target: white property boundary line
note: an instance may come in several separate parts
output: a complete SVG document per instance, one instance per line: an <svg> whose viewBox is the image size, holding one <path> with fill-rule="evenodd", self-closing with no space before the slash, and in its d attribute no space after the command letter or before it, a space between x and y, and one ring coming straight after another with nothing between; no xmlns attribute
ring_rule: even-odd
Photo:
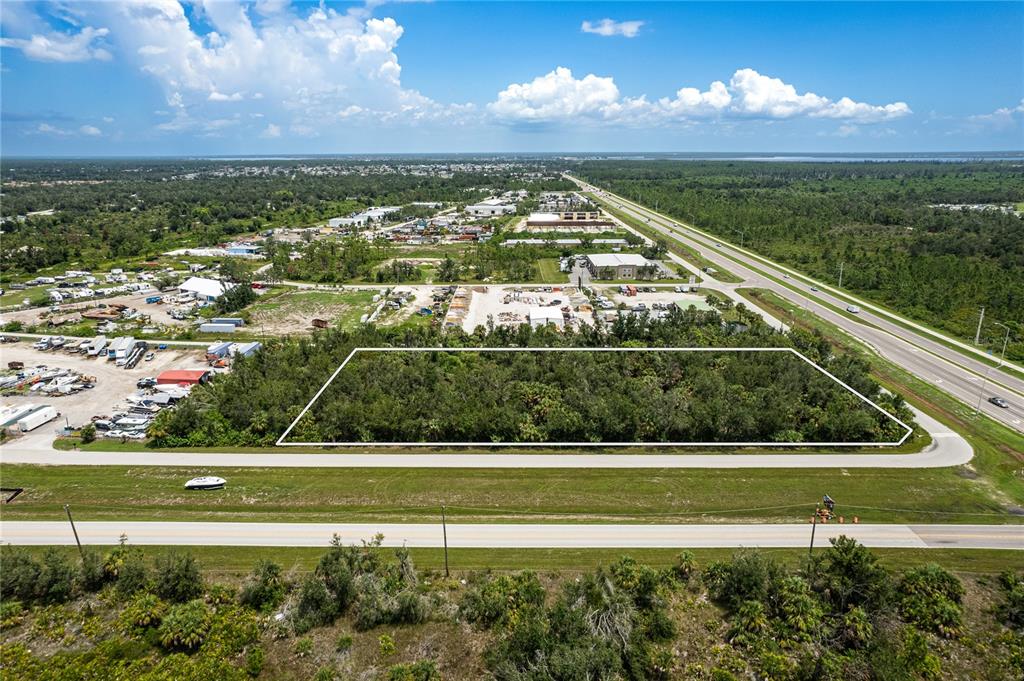
<svg viewBox="0 0 1024 681"><path fill-rule="evenodd" d="M710 348L674 347L612 348L608 347L564 348L560 347L516 348L472 347L449 348L427 347L394 347L364 348L358 347L353 349L276 442L276 446L309 447L364 447L368 446L429 447L694 447L698 446L705 447L882 447L902 445L913 432L912 428L848 385L792 348ZM782 443L774 442L561 442L553 443L531 442L284 442L292 430L340 373L352 358L360 352L619 352L790 352L859 398L864 402L905 429L904 435L897 442L843 442L839 443L819 442Z"/></svg>

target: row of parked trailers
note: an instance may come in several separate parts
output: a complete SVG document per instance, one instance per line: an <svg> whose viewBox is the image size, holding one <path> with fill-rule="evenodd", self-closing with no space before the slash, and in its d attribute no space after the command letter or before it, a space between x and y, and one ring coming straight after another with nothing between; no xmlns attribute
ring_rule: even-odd
<svg viewBox="0 0 1024 681"><path fill-rule="evenodd" d="M0 428L12 428L21 432L29 432L59 417L59 412L53 407L49 405L31 404L23 404L0 409Z"/></svg>

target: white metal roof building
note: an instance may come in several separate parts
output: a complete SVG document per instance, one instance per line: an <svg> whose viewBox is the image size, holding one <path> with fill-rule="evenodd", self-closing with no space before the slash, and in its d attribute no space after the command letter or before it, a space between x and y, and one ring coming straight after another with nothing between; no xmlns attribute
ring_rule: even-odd
<svg viewBox="0 0 1024 681"><path fill-rule="evenodd" d="M218 280L198 277L190 277L178 287L179 293L185 293L192 294L196 299L209 301L213 301L220 297L224 292L233 286L232 284Z"/></svg>
<svg viewBox="0 0 1024 681"><path fill-rule="evenodd" d="M564 317L558 306L548 306L546 307L531 307L529 311L529 318L532 328L538 328L549 324L553 324L561 330L564 326Z"/></svg>
<svg viewBox="0 0 1024 681"><path fill-rule="evenodd" d="M611 254L599 254L587 255L587 266L593 276L597 277L600 273L611 272L615 275L611 278L623 279L636 278L639 269L653 264L641 255L637 254L609 253Z"/></svg>

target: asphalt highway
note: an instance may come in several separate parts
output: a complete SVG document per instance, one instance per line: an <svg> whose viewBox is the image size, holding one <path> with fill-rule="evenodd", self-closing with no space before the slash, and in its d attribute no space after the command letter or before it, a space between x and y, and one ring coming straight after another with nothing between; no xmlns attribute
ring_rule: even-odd
<svg viewBox="0 0 1024 681"><path fill-rule="evenodd" d="M797 306L806 309L866 343L882 356L1014 430L1024 433L1024 379L999 368L993 368L974 357L977 350L952 338L947 341L959 347L957 351L937 340L936 333L842 292L709 234L669 218L650 209L576 179L582 189L596 193L618 210L691 247L717 266L745 279L741 286L768 289ZM986 401L993 396L1002 396L1011 404L1009 409L1000 408ZM844 311L853 302L862 309L856 316ZM820 290L810 291L812 285Z"/></svg>
<svg viewBox="0 0 1024 681"><path fill-rule="evenodd" d="M549 548L804 547L809 545L811 524L644 525L632 524L447 524L448 547L452 548ZM83 545L116 545L123 533L133 545L238 546L327 546L335 533L346 543L356 543L382 532L385 546L443 547L441 524L263 523L199 522L117 522L76 522L76 528ZM1024 525L951 525L845 524L819 524L815 531L816 546L827 546L830 538L845 534L870 547L903 548L1024 549ZM4 521L0 523L0 543L17 545L73 545L75 541L69 523L50 521Z"/></svg>

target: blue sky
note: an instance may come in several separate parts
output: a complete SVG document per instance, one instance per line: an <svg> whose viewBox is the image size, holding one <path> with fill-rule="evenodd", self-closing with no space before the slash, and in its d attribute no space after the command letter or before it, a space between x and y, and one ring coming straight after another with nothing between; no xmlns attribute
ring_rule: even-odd
<svg viewBox="0 0 1024 681"><path fill-rule="evenodd" d="M149 0L52 3L5 1L2 7L2 142L4 155L148 155L520 151L885 151L1018 150L1024 148L1024 3L883 2L559 3L536 2L326 3Z"/></svg>

